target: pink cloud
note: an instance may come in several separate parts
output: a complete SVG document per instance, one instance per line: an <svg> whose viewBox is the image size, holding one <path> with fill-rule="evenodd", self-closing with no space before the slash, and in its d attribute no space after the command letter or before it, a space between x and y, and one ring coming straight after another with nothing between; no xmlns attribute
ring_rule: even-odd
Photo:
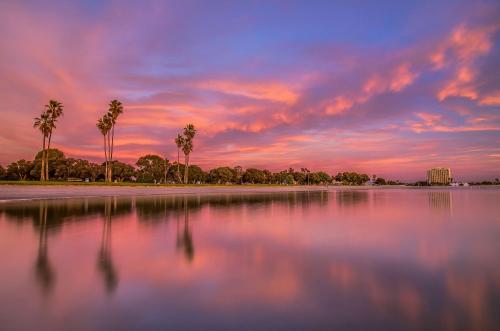
<svg viewBox="0 0 500 331"><path fill-rule="evenodd" d="M314 44L314 51L301 53L294 47L286 48L291 57L270 64L246 55L239 63L234 55L214 59L191 49L201 43L185 25L174 18L167 22L143 22L140 16L128 9L111 6L102 9L106 20L99 18L48 14L45 24L40 24L40 14L17 2L9 7L10 15L1 15L0 30L10 32L0 52L0 88L2 120L0 124L0 161L3 165L19 158L31 159L40 148L42 136L32 128L32 121L50 98L58 98L66 105L66 113L59 123L54 136L54 145L72 156L102 160L101 136L95 126L96 120L106 112L108 101L116 97L124 102L125 112L119 119L116 138L117 158L131 162L146 153L156 153L174 158L177 150L171 139L186 123L193 122L199 129L192 160L206 168L219 165L261 166L277 170L299 165L335 172L349 168L361 171L386 171L393 161L403 165L396 170L401 178L420 178L427 163L414 146L429 146L425 155L440 154L445 147L460 145L464 151L472 146L484 147L479 156L498 154L491 150L499 125L496 106L500 104L497 85L484 81L484 72L488 69L482 60L493 61L498 25L462 23L433 38L425 36L406 45L386 50L379 46L362 50L351 45ZM478 161L475 171L498 171L500 165ZM430 144L436 138L430 133L439 133L448 139L442 146ZM169 41L165 47L152 31L158 31ZM137 28L147 25L148 34ZM445 155L447 160L453 160L451 153Z"/></svg>
<svg viewBox="0 0 500 331"><path fill-rule="evenodd" d="M498 91L493 94L489 95L483 95L479 101L480 106L481 105L490 106L500 106L500 91Z"/></svg>
<svg viewBox="0 0 500 331"><path fill-rule="evenodd" d="M495 125L490 126L482 124L482 122L486 121L486 118L473 118L468 121L470 125L463 126L451 125L446 125L443 119L442 115L433 114L425 113L418 113L415 115L422 120L418 122L412 121L409 122L411 130L417 133L428 132L460 132L483 131L500 131L500 125L495 126Z"/></svg>
<svg viewBox="0 0 500 331"><path fill-rule="evenodd" d="M470 28L464 25L459 26L454 30L449 38L440 46L438 51L431 56L431 61L434 65L436 69L442 69L447 65L455 64L456 66L454 77L450 80L438 91L437 98L442 101L449 97L461 97L473 100L478 99L477 82L476 84L477 74L474 65L476 59L489 53L493 44L492 42L493 34L499 29L500 25L494 23L494 25L476 28Z"/></svg>
<svg viewBox="0 0 500 331"><path fill-rule="evenodd" d="M300 95L290 87L283 83L261 82L254 83L250 82L222 81L208 81L206 82L202 82L198 84L200 88L222 92L228 94L238 95L260 100L266 100L288 104L290 105L295 103Z"/></svg>

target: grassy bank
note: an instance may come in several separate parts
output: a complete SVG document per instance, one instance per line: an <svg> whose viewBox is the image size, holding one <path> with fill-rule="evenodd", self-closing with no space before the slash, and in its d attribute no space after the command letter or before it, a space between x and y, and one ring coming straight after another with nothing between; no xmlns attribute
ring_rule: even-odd
<svg viewBox="0 0 500 331"><path fill-rule="evenodd" d="M123 186L127 187L129 186L133 187L135 186L142 187L146 186L147 187L273 187L296 186L302 186L300 185L289 185L267 184L246 184L242 185L236 184L160 184L148 183L126 182L106 183L108 182L76 182L54 181L48 181L44 182L36 181L0 181L0 185L30 186L94 186L105 187L107 186L112 187Z"/></svg>

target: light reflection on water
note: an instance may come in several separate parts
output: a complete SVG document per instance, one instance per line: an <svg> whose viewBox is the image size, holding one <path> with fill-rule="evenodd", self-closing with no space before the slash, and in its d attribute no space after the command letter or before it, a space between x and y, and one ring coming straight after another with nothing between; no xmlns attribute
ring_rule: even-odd
<svg viewBox="0 0 500 331"><path fill-rule="evenodd" d="M500 329L500 240L500 189L402 190L364 190L277 194L133 197L20 202L0 205L0 329L75 330L110 329L116 330L151 329L329 329L333 328L394 330L403 329Z"/></svg>

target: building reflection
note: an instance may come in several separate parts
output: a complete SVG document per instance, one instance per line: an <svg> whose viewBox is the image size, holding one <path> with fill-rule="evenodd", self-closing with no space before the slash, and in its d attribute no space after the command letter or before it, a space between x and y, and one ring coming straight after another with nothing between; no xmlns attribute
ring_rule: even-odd
<svg viewBox="0 0 500 331"><path fill-rule="evenodd" d="M48 214L47 201L41 201L39 204L39 220L38 229L39 233L37 257L35 261L35 277L44 295L47 295L51 293L55 285L56 278L55 273L49 259L48 252L48 234L47 230L48 226L47 222L48 220L47 216Z"/></svg>
<svg viewBox="0 0 500 331"><path fill-rule="evenodd" d="M444 215L452 215L452 207L453 209L452 201L452 197L451 192L447 191L428 191L428 197L429 209L433 212L437 214Z"/></svg>
<svg viewBox="0 0 500 331"><path fill-rule="evenodd" d="M109 294L113 293L118 284L118 275L112 259L111 248L112 226L112 212L116 211L117 205L116 197L112 198L106 198L104 206L103 228L102 231L101 244L98 255L97 264L97 268L101 275L106 289Z"/></svg>

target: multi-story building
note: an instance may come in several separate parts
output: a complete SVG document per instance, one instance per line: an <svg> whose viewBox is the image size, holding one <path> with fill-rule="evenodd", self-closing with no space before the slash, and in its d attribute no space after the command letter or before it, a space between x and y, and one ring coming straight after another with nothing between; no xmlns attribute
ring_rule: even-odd
<svg viewBox="0 0 500 331"><path fill-rule="evenodd" d="M452 180L450 168L433 168L433 169L429 169L427 172L427 181L429 185L438 184L442 185L446 185L450 184Z"/></svg>

